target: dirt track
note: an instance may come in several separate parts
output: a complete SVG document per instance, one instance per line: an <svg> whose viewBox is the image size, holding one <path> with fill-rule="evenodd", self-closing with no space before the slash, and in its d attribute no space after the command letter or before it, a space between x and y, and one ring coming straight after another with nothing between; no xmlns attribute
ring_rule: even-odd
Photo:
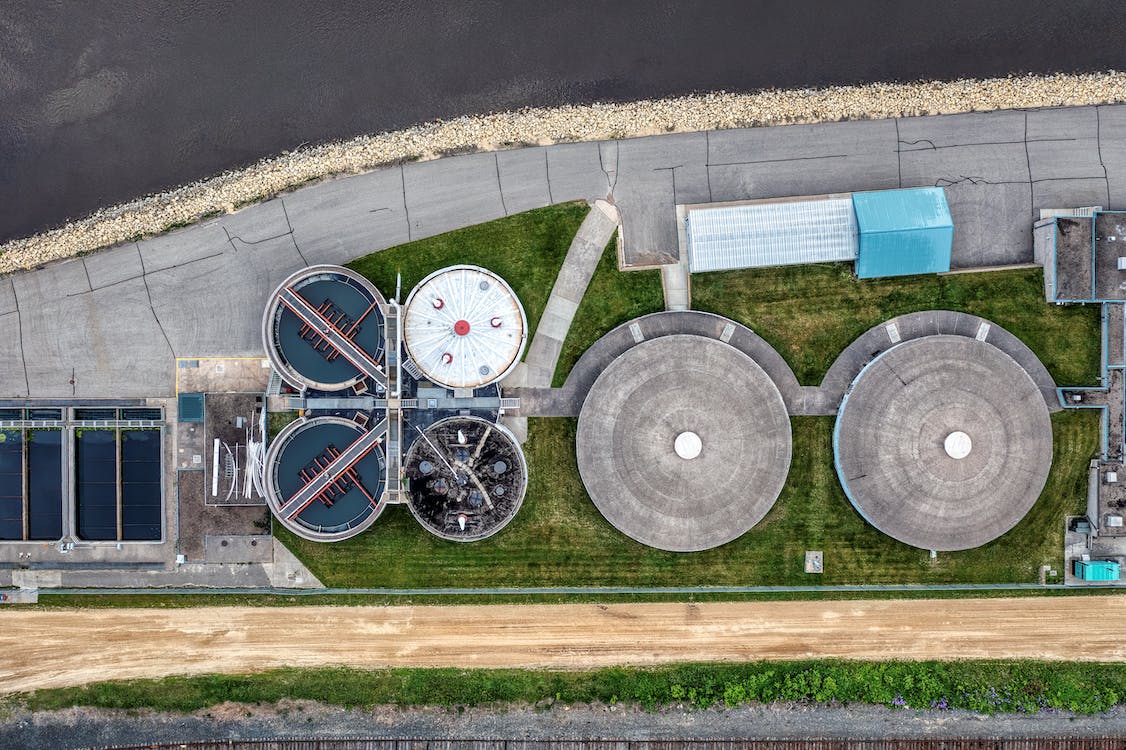
<svg viewBox="0 0 1126 750"><path fill-rule="evenodd" d="M422 666L583 668L617 664L652 664L678 661L780 659L831 657L870 659L1032 658L1060 660L1119 661L1126 655L1126 642L1116 632L1126 613L1126 596L1051 598L738 603L407 607L336 607L37 610L0 612L0 693L113 679L222 672L250 672L278 666L350 665L359 667Z"/></svg>

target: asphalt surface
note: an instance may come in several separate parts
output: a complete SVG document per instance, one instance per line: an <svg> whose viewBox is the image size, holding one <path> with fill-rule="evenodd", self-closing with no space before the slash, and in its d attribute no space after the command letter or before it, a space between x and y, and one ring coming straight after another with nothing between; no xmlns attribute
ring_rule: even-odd
<svg viewBox="0 0 1126 750"><path fill-rule="evenodd" d="M522 107L645 98L721 89L736 91L836 83L1000 75L1019 72L1090 71L1126 67L1126 49L1121 42L1126 15L1117 0L1024 0L885 3L881 0L778 2L635 0L620 2L523 3L487 0L452 3L350 0L331 3L199 0L126 0L75 4L56 0L8 0L0 6L0 207L0 241L28 234L113 203L207 176L298 146L400 127L435 118Z"/></svg>
<svg viewBox="0 0 1126 750"><path fill-rule="evenodd" d="M0 397L139 397L172 395L175 386L173 357L262 356L259 329L263 302L281 279L306 264L343 262L388 247L552 203L612 196L622 215L626 262L678 254L674 204L930 185L944 185L954 224L953 265L958 268L1032 262L1031 225L1041 207L1096 205L1126 209L1126 105L989 113L667 135L613 142L568 144L445 158L325 182L193 227L0 279L0 349L12 354L0 359Z"/></svg>

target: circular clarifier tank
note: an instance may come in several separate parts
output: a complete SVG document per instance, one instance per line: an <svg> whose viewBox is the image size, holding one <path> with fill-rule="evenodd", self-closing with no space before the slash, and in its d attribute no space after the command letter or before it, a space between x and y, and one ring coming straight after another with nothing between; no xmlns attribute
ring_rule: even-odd
<svg viewBox="0 0 1126 750"><path fill-rule="evenodd" d="M514 436L501 426L476 417L451 417L435 423L415 438L404 460L404 474L409 486L409 508L417 520L430 532L444 539L462 542L477 541L494 535L513 518L521 506L527 483L527 470L524 456Z"/></svg>
<svg viewBox="0 0 1126 750"><path fill-rule="evenodd" d="M505 377L520 361L527 338L527 320L521 304L510 286L493 272L474 266L453 266L429 275L413 289L406 301L403 323L403 336L407 353L427 379L450 388L469 389L482 387Z"/></svg>
<svg viewBox="0 0 1126 750"><path fill-rule="evenodd" d="M1013 528L1031 509L1044 487L1052 463L1052 430L1045 398L1024 368L1009 355L989 343L961 336L935 335L900 343L882 354L861 370L840 409L834 439L837 472L848 497L862 516L881 531L909 545L935 551L963 550L983 545Z"/></svg>
<svg viewBox="0 0 1126 750"><path fill-rule="evenodd" d="M266 461L266 491L269 507L280 523L301 537L315 541L339 541L356 535L371 525L384 509L385 459L382 444L383 433L365 430L352 421L334 416L323 416L307 420L301 419L289 425L271 442Z"/></svg>
<svg viewBox="0 0 1126 750"><path fill-rule="evenodd" d="M792 459L790 421L779 390L764 370L745 353L716 339L693 335L670 335L644 341L623 352L596 378L579 413L576 441L578 469L589 496L609 523L638 542L665 550L683 552L701 551L727 543L747 532L767 514L781 491Z"/></svg>
<svg viewBox="0 0 1126 750"><path fill-rule="evenodd" d="M284 280L274 292L263 316L263 344L271 364L284 380L298 389L334 392L347 389L372 390L373 383L381 379L384 344L384 298L370 282L355 272L339 266L321 265L303 269Z"/></svg>

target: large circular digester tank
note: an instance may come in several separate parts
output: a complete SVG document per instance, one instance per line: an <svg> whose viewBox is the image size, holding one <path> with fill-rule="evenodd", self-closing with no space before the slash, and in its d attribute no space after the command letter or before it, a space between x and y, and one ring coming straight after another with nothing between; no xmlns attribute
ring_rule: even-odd
<svg viewBox="0 0 1126 750"><path fill-rule="evenodd" d="M590 498L609 523L641 544L669 551L694 553L734 541L764 518L783 488L792 457L790 421L780 391L760 365L743 352L719 340L696 335L676 334L643 341L618 356L596 379L579 412L576 441L578 468Z"/></svg>
<svg viewBox="0 0 1126 750"><path fill-rule="evenodd" d="M930 551L956 551L981 546L1013 528L1035 504L1047 480L1052 461L1052 429L1045 398L1029 374L1016 360L994 345L965 336L932 335L897 344L870 362L858 375L840 408L834 435L835 466L846 495L860 514L872 525L901 542Z"/></svg>

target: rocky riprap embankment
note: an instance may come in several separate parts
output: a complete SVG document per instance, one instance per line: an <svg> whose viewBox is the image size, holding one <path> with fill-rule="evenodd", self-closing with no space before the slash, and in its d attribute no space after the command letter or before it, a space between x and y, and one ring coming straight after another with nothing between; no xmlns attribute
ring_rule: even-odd
<svg viewBox="0 0 1126 750"><path fill-rule="evenodd" d="M0 245L0 274L18 270L160 232L258 201L311 181L335 175L359 173L390 164L466 152L565 142L613 139L661 133L1007 109L1100 104L1126 101L1126 74L1113 71L1100 74L1028 76L989 79L843 86L818 89L771 90L748 94L715 93L630 103L537 108L432 122L400 130L307 148L262 160L255 165L99 211L57 229Z"/></svg>

